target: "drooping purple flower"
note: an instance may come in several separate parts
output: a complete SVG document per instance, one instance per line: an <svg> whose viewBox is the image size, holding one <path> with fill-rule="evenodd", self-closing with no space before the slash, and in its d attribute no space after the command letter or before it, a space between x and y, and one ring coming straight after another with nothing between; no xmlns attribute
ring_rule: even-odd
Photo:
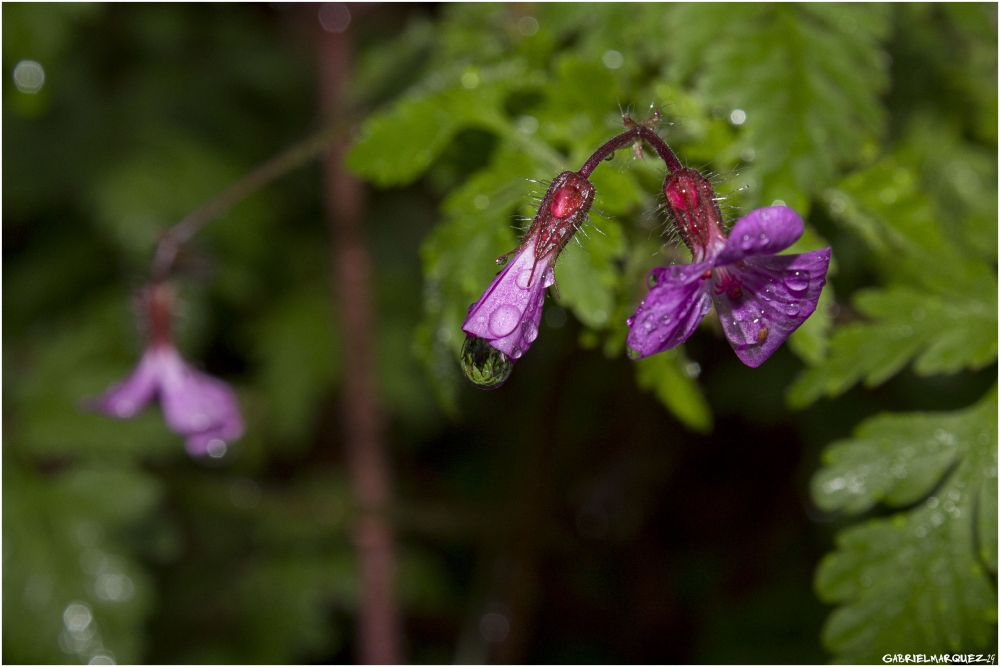
<svg viewBox="0 0 1000 667"><path fill-rule="evenodd" d="M594 186L580 173L566 171L555 178L543 198L533 223L518 248L497 261L513 256L476 303L471 306L461 329L470 336L485 339L491 346L511 359L519 359L537 337L542 314L546 288L555 283L554 266L556 258L583 222L594 198Z"/></svg>
<svg viewBox="0 0 1000 667"><path fill-rule="evenodd" d="M692 168L670 173L664 187L668 208L694 258L693 264L653 269L648 276L650 291L629 322L628 355L637 359L666 350L685 342L714 303L723 329L737 356L748 366L758 367L814 312L825 280L830 258L830 248L794 255L776 255L797 241L803 231L803 221L794 211L781 205L758 209L737 221L727 239L721 225L721 217L709 182Z"/></svg>
<svg viewBox="0 0 1000 667"><path fill-rule="evenodd" d="M185 448L191 456L220 456L225 452L226 444L242 436L244 427L236 395L225 382L196 370L184 361L170 340L170 318L172 295L169 286L161 283L151 287L146 294L150 328L150 341L137 367L129 377L113 386L92 403L92 407L112 417L123 419L131 418L151 401L158 398L168 427L185 438Z"/></svg>

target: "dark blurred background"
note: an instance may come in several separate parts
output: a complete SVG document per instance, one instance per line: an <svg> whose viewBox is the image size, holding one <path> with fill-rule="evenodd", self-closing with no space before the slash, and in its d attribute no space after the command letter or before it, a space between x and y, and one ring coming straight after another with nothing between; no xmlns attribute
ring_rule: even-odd
<svg viewBox="0 0 1000 667"><path fill-rule="evenodd" d="M238 388L248 432L220 461L192 461L153 407L129 423L81 412L78 403L129 372L144 344L135 320L134 293L145 282L157 234L265 158L319 128L316 6L295 5L3 4L3 303L4 662L319 663L356 660L357 567L348 535L351 508L340 413L343 354L318 162L294 171L206 227L179 258L177 277L182 305L175 331L185 357ZM461 384L454 413L444 411L411 348L423 300L420 243L440 219L439 204L458 179L489 161L492 140L475 131L457 134L426 177L406 187L366 189L365 238L373 261L378 381L392 484L405 659L420 663L825 663L818 635L828 612L813 593L813 571L845 520L813 508L807 490L824 444L849 434L860 419L886 410L953 409L971 404L995 381L996 367L929 379L904 371L877 389L858 388L800 411L786 409L784 390L804 365L786 346L756 371L739 364L724 338L705 327L685 349L714 416L714 430L702 435L685 428L652 394L637 387L631 361L579 345L584 325L551 300L542 334L502 389L486 393ZM457 32L443 27L459 9L431 5L374 5L351 23L356 57L352 83L358 109L386 106L428 71L427 53ZM949 84L941 69L953 20L933 6L897 21L886 42L896 84L882 97L891 115ZM840 270L831 282L840 296L877 281L863 244L816 208L809 221L833 246ZM43 84L13 78L14 66L28 58L45 71ZM551 36L555 51L589 40L585 21L575 37ZM72 633L69 620L83 608L89 630Z"/></svg>

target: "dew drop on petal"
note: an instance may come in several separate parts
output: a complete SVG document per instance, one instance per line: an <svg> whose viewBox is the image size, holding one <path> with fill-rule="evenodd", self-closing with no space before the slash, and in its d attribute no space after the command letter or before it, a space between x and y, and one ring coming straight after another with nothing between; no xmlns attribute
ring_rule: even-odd
<svg viewBox="0 0 1000 667"><path fill-rule="evenodd" d="M515 282L518 287L522 289L528 289L530 285L531 281L533 277L531 269L525 269L519 273Z"/></svg>
<svg viewBox="0 0 1000 667"><path fill-rule="evenodd" d="M651 321L648 319L646 319L643 324L643 328L648 331L652 329L653 325Z"/></svg>
<svg viewBox="0 0 1000 667"><path fill-rule="evenodd" d="M787 304L786 309L786 313L790 316L796 316L800 311L800 307L798 302L792 302Z"/></svg>
<svg viewBox="0 0 1000 667"><path fill-rule="evenodd" d="M519 346L515 346L511 351L511 358L516 360L520 358L523 354L523 349Z"/></svg>
<svg viewBox="0 0 1000 667"><path fill-rule="evenodd" d="M635 315L628 317L626 321L628 327L632 327L634 325L635 319Z"/></svg>
<svg viewBox="0 0 1000 667"><path fill-rule="evenodd" d="M784 277L784 281L788 289L793 292L800 293L804 292L809 287L809 275L806 271L795 270L790 272Z"/></svg>
<svg viewBox="0 0 1000 667"><path fill-rule="evenodd" d="M642 357L642 353L627 345L626 350L626 356L631 359L636 360Z"/></svg>
<svg viewBox="0 0 1000 667"><path fill-rule="evenodd" d="M491 346L488 341L480 337L468 336L463 346L460 358L461 367L466 378L476 387L485 390L494 389L502 385L509 377L513 367L513 363L504 353Z"/></svg>
<svg viewBox="0 0 1000 667"><path fill-rule="evenodd" d="M538 335L538 325L533 321L524 321L522 325L522 335L525 342L530 343L534 341Z"/></svg>
<svg viewBox="0 0 1000 667"><path fill-rule="evenodd" d="M753 243L751 237L748 235L744 235L742 238L741 245L744 250L748 250L752 247Z"/></svg>
<svg viewBox="0 0 1000 667"><path fill-rule="evenodd" d="M520 311L515 307L510 305L500 305L494 310L489 319L489 327L490 333L497 337L503 337L511 333L517 325L520 319L521 315Z"/></svg>

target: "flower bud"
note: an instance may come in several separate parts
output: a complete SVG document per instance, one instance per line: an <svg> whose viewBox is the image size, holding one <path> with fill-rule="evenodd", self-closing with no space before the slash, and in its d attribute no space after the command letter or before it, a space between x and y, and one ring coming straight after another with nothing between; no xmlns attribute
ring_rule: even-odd
<svg viewBox="0 0 1000 667"><path fill-rule="evenodd" d="M725 245L726 237L721 225L721 215L715 200L711 183L696 170L687 168L669 174L664 184L664 193L667 205L684 241L692 253L695 262L701 261Z"/></svg>
<svg viewBox="0 0 1000 667"><path fill-rule="evenodd" d="M535 239L535 259L543 259L554 253L558 255L582 224L593 202L595 192L594 187L587 179L574 172L564 172L554 179L544 198L533 223L524 240Z"/></svg>

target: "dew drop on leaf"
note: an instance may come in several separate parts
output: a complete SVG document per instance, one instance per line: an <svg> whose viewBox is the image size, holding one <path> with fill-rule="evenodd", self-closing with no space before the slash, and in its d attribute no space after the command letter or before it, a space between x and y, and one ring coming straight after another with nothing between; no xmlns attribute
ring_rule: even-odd
<svg viewBox="0 0 1000 667"><path fill-rule="evenodd" d="M513 363L504 353L490 345L488 341L480 337L469 336L463 345L460 358L462 370L467 379L478 388L486 390L498 388L508 379L513 367Z"/></svg>

